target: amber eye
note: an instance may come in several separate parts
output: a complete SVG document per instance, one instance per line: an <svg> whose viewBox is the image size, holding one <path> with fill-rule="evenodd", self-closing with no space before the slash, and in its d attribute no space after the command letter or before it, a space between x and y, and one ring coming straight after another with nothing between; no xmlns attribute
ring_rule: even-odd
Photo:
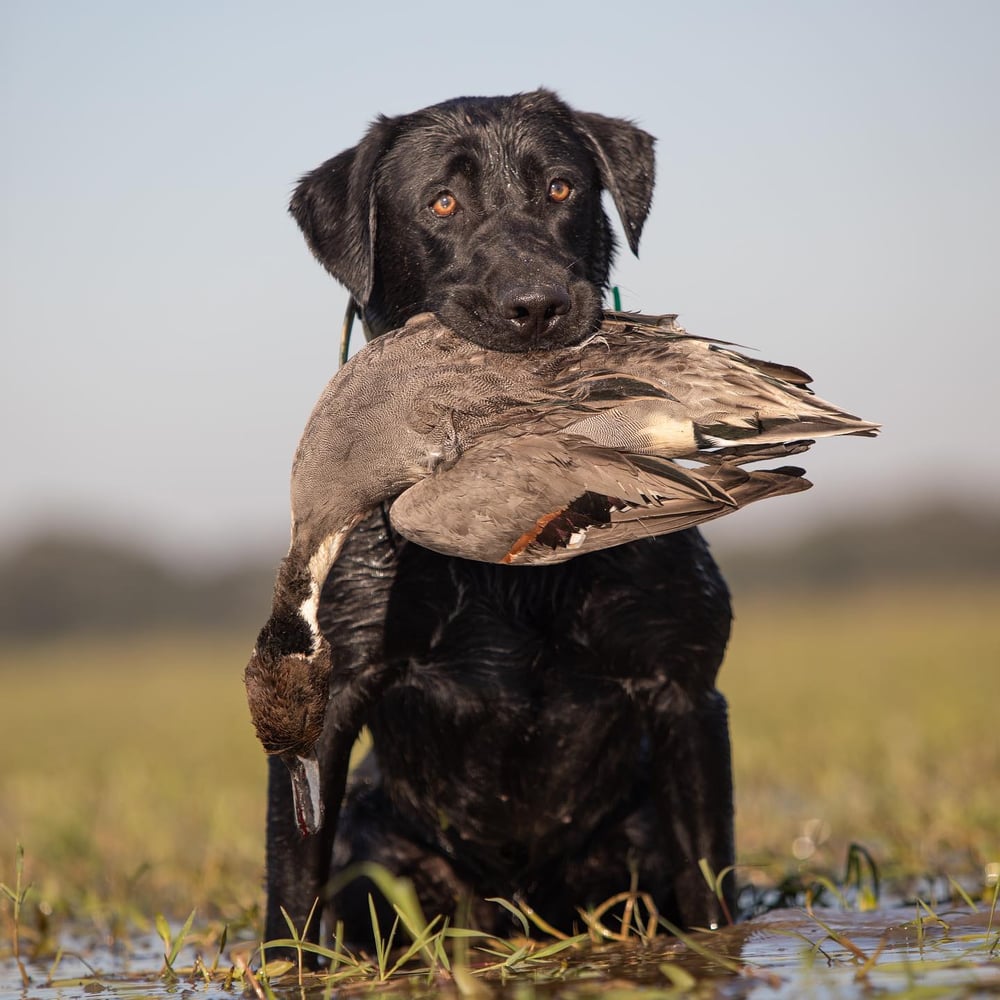
<svg viewBox="0 0 1000 1000"><path fill-rule="evenodd" d="M567 200L572 192L572 186L568 181L558 178L550 182L548 190L548 196L549 200L559 203Z"/></svg>
<svg viewBox="0 0 1000 1000"><path fill-rule="evenodd" d="M431 210L438 216L443 218L451 216L457 211L459 204L457 200L450 192L444 191L439 194L431 206Z"/></svg>

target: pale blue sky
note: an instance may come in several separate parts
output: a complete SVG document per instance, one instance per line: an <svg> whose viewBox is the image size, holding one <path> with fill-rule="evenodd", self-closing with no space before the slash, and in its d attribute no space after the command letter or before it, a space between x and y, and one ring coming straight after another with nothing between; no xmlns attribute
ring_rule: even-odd
<svg viewBox="0 0 1000 1000"><path fill-rule="evenodd" d="M57 518L95 524L178 556L280 551L287 537L287 477L292 451L313 401L334 367L345 294L312 260L284 208L296 177L352 143L377 113L400 113L460 94L501 94L548 85L580 109L631 117L659 138L657 193L638 261L623 253L616 274L626 307L679 312L691 331L737 341L813 372L819 393L886 426L882 439L823 441L805 461L816 489L739 514L716 530L736 540L932 495L1000 501L1000 474L992 426L999 388L995 298L1000 270L1000 2L607 2L474 4L253 2L7 2L0 4L0 303L3 343L0 389L4 466L0 479L0 545Z"/></svg>

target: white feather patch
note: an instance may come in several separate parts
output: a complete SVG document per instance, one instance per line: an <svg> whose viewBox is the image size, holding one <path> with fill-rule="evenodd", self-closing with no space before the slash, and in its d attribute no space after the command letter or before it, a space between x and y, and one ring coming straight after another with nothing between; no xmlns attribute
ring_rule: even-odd
<svg viewBox="0 0 1000 1000"><path fill-rule="evenodd" d="M308 625L312 634L313 648L311 653L315 653L322 637L318 623L318 612L321 590L331 567L338 557L347 537L353 529L353 523L324 538L309 559L308 568L310 576L310 595L300 604L299 613Z"/></svg>
<svg viewBox="0 0 1000 1000"><path fill-rule="evenodd" d="M669 454L687 453L695 450L697 443L693 421L660 416L650 420L643 425L642 430L649 440L651 447L657 450L662 450Z"/></svg>

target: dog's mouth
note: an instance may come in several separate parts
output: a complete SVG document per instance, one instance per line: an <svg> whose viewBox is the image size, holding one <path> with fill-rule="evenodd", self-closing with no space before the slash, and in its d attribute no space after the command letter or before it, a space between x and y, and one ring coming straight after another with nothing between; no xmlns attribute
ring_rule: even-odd
<svg viewBox="0 0 1000 1000"><path fill-rule="evenodd" d="M580 280L567 286L555 284L531 284L513 285L497 290L471 285L453 286L433 310L442 322L460 336L489 349L514 353L561 348L578 343L597 329L601 318L600 296L591 283Z"/></svg>

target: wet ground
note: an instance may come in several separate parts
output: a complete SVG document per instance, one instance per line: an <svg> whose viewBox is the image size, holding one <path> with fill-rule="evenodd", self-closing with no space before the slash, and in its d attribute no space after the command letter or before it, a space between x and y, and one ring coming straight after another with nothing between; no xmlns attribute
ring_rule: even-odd
<svg viewBox="0 0 1000 1000"><path fill-rule="evenodd" d="M930 914L910 907L857 914L834 910L780 910L718 933L685 935L681 940L662 936L645 945L637 942L568 949L536 960L527 955L509 963L507 970L482 973L482 968L497 961L470 949L467 969L395 978L386 984L358 981L334 985L320 977L305 976L300 985L293 970L265 985L258 977L243 973L241 963L250 959L252 944L238 945L217 956L186 946L174 961L175 975L164 974L163 944L156 935L136 935L113 948L82 934L74 938L63 935L61 957L25 966L31 982L24 987L14 960L0 961L0 999L36 1000L107 997L162 1000L274 996L304 999L365 994L414 997L463 996L530 998L617 997L779 998L942 997L1000 997L1000 915L954 908Z"/></svg>

